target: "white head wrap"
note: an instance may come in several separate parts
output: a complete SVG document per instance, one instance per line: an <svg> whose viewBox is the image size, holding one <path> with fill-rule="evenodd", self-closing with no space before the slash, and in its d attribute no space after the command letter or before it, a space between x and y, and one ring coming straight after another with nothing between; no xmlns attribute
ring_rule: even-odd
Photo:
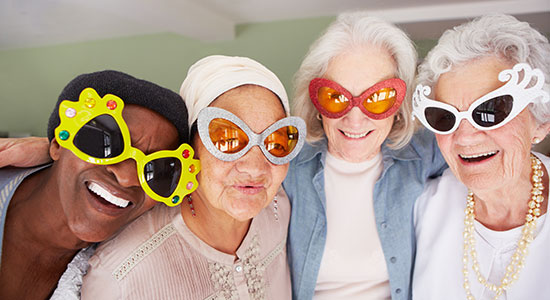
<svg viewBox="0 0 550 300"><path fill-rule="evenodd" d="M180 95L184 100L188 110L189 116L189 128L196 121L199 113L202 109L208 106L219 96L225 92L241 85L252 84L264 87L270 90L279 97L284 108L286 115L289 116L289 104L287 95L284 87L276 75L260 63L249 58L243 57L234 57L218 55L213 55L201 59L191 66L185 79L180 89Z"/></svg>

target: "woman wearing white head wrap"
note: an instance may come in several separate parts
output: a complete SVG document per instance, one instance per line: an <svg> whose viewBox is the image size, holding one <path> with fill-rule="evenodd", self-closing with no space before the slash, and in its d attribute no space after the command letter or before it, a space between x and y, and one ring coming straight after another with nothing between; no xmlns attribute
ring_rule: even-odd
<svg viewBox="0 0 550 300"><path fill-rule="evenodd" d="M200 60L190 68L180 92L189 110L189 124L192 129L192 145L201 161L201 169L197 177L199 186L179 209L158 206L122 231L116 238L98 247L97 254L90 261L92 271L85 277L82 298L89 299L290 299L291 295L289 270L286 255L286 236L290 213L289 200L280 186L288 170L288 163L299 151L305 139L305 124L300 118L288 117L288 100L284 87L274 74L256 61L242 57L210 56Z"/></svg>
<svg viewBox="0 0 550 300"><path fill-rule="evenodd" d="M234 57L219 55L214 55L203 58L190 67L188 74L180 89L180 94L185 101L189 112L189 127L197 120L198 114L202 109L208 106L219 96L227 91L242 85L249 84L261 86L270 90L280 99L287 115L289 114L289 106L288 99L284 87L276 75L264 66L257 62L249 58L243 57Z"/></svg>

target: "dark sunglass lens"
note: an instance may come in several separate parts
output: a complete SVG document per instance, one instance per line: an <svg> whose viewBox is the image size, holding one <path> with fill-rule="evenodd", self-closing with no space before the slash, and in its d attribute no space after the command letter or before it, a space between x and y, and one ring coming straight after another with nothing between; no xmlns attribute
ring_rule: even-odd
<svg viewBox="0 0 550 300"><path fill-rule="evenodd" d="M513 105L513 97L510 95L503 95L488 100L484 102L478 106L473 110L472 117L475 122L479 125L483 127L489 127L494 126L502 122L510 113L512 109Z"/></svg>
<svg viewBox="0 0 550 300"><path fill-rule="evenodd" d="M439 131L444 132L451 130L455 124L456 120L455 115L450 112L444 109L432 107L428 107L425 111L425 116L428 123L435 129Z"/></svg>
<svg viewBox="0 0 550 300"><path fill-rule="evenodd" d="M89 156L97 158L109 158L118 156L123 152L124 148L123 138L119 127L114 118L108 115L101 115L91 120L80 129L75 136L74 141L75 146Z"/></svg>
<svg viewBox="0 0 550 300"><path fill-rule="evenodd" d="M179 181L181 173L181 163L178 159L169 157L167 158L161 158L153 160L147 163L144 168L144 175L148 185L155 193L163 197L169 197L175 190Z"/></svg>

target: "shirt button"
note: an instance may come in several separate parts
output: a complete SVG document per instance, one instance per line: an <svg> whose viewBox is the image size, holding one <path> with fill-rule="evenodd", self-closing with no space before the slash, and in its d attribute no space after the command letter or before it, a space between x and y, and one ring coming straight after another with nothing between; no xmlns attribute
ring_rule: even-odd
<svg viewBox="0 0 550 300"><path fill-rule="evenodd" d="M235 268L235 271L240 273L242 270L243 269L241 265L237 265Z"/></svg>
<svg viewBox="0 0 550 300"><path fill-rule="evenodd" d="M387 227L387 223L385 222L383 222L379 225L381 225L381 228L386 229Z"/></svg>
<svg viewBox="0 0 550 300"><path fill-rule="evenodd" d="M396 261L396 257L391 257L390 259L391 263L395 263Z"/></svg>
<svg viewBox="0 0 550 300"><path fill-rule="evenodd" d="M397 294L401 293L401 289L399 288L395 290L396 294Z"/></svg>

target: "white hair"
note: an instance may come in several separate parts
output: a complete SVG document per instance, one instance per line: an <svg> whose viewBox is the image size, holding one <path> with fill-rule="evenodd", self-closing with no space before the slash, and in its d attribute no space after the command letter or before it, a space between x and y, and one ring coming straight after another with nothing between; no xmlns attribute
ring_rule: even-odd
<svg viewBox="0 0 550 300"><path fill-rule="evenodd" d="M415 127L410 117L412 109L409 97L412 93L414 76L416 68L417 54L413 44L407 34L392 24L378 18L368 16L366 12L341 13L334 22L330 24L325 33L313 43L294 78L295 94L292 108L294 113L305 120L308 128L307 142L313 143L323 138L325 134L321 122L317 117L318 112L311 102L309 96L309 84L312 79L322 76L326 71L330 60L335 57L351 49L366 46L380 46L387 50L394 59L397 67L394 75L405 81L408 87L407 97L398 111L398 117L395 121L388 137L392 141L390 148L400 148L407 144L413 135Z"/></svg>
<svg viewBox="0 0 550 300"><path fill-rule="evenodd" d="M500 14L492 14L483 16L444 32L437 44L429 53L419 67L417 82L424 85L432 87L436 84L441 74L448 72L454 67L462 65L479 58L490 56L495 56L513 63L527 63L533 68L538 68L543 72L545 79L544 90L550 93L550 45L547 38L534 29L526 22L521 22L512 16ZM542 104L530 104L529 109L539 124L550 122L550 102Z"/></svg>

